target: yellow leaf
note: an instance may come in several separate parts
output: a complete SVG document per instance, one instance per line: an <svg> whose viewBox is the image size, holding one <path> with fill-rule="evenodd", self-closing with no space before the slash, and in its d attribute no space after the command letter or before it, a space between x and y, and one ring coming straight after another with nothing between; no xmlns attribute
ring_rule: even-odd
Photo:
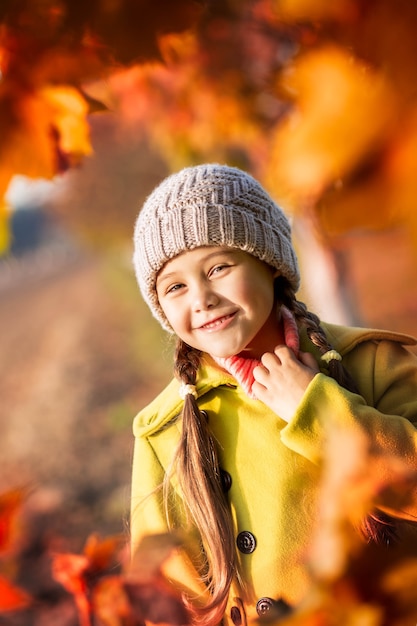
<svg viewBox="0 0 417 626"><path fill-rule="evenodd" d="M276 127L272 140L272 157L267 179L268 186L279 195L283 189L294 195L297 203L309 198L315 199L329 185L354 167L359 159L376 149L384 140L390 131L393 120L394 96L383 76L365 66L338 47L326 47L303 56L295 63L286 78L286 89L297 98L297 106L285 121Z"/></svg>
<svg viewBox="0 0 417 626"><path fill-rule="evenodd" d="M356 3L352 0L336 0L332 1L326 0L274 0L274 7L280 17L289 20L350 20L358 16L358 8Z"/></svg>
<svg viewBox="0 0 417 626"><path fill-rule="evenodd" d="M85 100L76 89L66 86L58 87L44 87L39 92L39 96L45 101L45 108L50 107L50 120L53 126L57 129L59 136L59 144L62 151L70 155L78 155L83 156L91 154L92 150L89 138L89 128L86 118L88 110L87 104Z"/></svg>

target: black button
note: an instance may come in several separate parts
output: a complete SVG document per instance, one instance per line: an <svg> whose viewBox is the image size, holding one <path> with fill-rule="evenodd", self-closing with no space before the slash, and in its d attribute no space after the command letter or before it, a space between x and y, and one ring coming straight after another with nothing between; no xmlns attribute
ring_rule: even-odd
<svg viewBox="0 0 417 626"><path fill-rule="evenodd" d="M232 478L230 474L227 471L220 468L220 477L222 488L224 492L228 492L230 490L232 483Z"/></svg>
<svg viewBox="0 0 417 626"><path fill-rule="evenodd" d="M274 602L271 598L267 597L262 597L264 598L259 599L256 605L256 609L258 616L262 616L269 612L273 606Z"/></svg>
<svg viewBox="0 0 417 626"><path fill-rule="evenodd" d="M241 626L242 622L241 612L239 608L236 606L232 606L231 609L230 613L231 619L234 625L237 626Z"/></svg>
<svg viewBox="0 0 417 626"><path fill-rule="evenodd" d="M238 534L237 539L237 546L240 551L245 554L249 554L253 553L256 547L256 540L254 536L251 532L247 531L243 531Z"/></svg>
<svg viewBox="0 0 417 626"><path fill-rule="evenodd" d="M201 416L205 418L206 422L210 421L209 420L209 417L207 411L203 410L200 411Z"/></svg>
<svg viewBox="0 0 417 626"><path fill-rule="evenodd" d="M288 615L291 611L291 607L282 599L278 600L274 600L269 597L264 597L259 599L256 605L256 609L257 613L260 617L263 616L272 610L274 618L279 619L283 618Z"/></svg>

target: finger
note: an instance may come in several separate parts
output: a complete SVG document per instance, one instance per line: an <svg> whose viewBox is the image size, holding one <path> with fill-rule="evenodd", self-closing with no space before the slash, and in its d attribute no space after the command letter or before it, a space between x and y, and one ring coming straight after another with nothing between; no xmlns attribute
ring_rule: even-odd
<svg viewBox="0 0 417 626"><path fill-rule="evenodd" d="M264 367L261 365L257 365L253 370L253 376L256 382L257 382L266 387L267 385L269 375L269 371Z"/></svg>
<svg viewBox="0 0 417 626"><path fill-rule="evenodd" d="M283 344L278 344L274 349L274 353L279 360L281 361L287 358L295 358L294 352L287 346Z"/></svg>
<svg viewBox="0 0 417 626"><path fill-rule="evenodd" d="M277 365L281 365L281 361L275 353L267 352L262 355L261 360L262 365L266 368L269 369Z"/></svg>
<svg viewBox="0 0 417 626"><path fill-rule="evenodd" d="M319 372L319 369L318 364L315 358L311 353L307 352L300 352L299 355L299 360L305 365L311 369L316 372Z"/></svg>
<svg viewBox="0 0 417 626"><path fill-rule="evenodd" d="M256 381L252 384L251 390L252 392L256 397L257 399L261 399L266 391L267 391L267 388L258 381L254 380Z"/></svg>

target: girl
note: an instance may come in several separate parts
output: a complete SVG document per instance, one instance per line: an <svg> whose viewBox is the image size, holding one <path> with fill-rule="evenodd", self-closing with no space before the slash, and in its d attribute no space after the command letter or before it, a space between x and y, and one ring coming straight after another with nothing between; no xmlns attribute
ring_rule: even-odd
<svg viewBox="0 0 417 626"><path fill-rule="evenodd" d="M264 614L299 602L309 588L309 573L305 564L305 552L318 517L318 497L325 423L361 429L375 454L402 457L411 469L416 467L417 433L412 423L417 419L417 359L401 345L417 343L411 338L400 334L323 324L294 296L299 286L299 272L287 218L255 179L237 168L213 164L187 168L163 181L147 199L136 223L134 264L142 296L164 328L178 337L174 381L134 419L135 447L133 471L131 527L133 552L144 535L184 527L191 538L167 565L167 576L183 594L197 624L245 624ZM369 539L388 542L397 525L380 514L367 518L363 530ZM387 512L399 518L413 520L417 510L391 511L387 502Z"/></svg>

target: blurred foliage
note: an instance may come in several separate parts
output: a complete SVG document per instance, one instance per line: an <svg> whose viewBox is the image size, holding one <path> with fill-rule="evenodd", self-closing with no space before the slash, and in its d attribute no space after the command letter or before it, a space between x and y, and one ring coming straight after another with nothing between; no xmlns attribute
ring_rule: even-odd
<svg viewBox="0 0 417 626"><path fill-rule="evenodd" d="M0 192L3 196L14 173L50 178L90 154L88 113L112 108L130 131L146 135L172 169L204 160L226 161L251 170L289 209L313 214L321 231L331 236L360 228L378 229L404 222L417 243L417 222L414 200L416 183L417 107L415 91L417 42L414 35L417 7L413 0L338 0L328 3L323 0L182 0L158 2L130 0L9 0L2 3L0 13L0 131L2 150L0 161ZM7 244L6 211L3 206L2 248Z"/></svg>
<svg viewBox="0 0 417 626"><path fill-rule="evenodd" d="M328 433L320 499L320 521L312 538L310 550L305 556L305 562L311 573L313 583L305 598L283 616L274 615L273 609L264 617L251 623L288 626L408 626L417 623L417 605L415 583L417 576L417 537L415 524L403 522L400 531L408 534L408 541L389 546L363 542L354 528L369 510L383 503L400 507L415 506L415 476L399 459L383 459L385 468L389 468L389 482L382 483L378 469L382 459L370 453L364 435L357 431L332 428ZM190 611L163 574L165 561L188 541L186 533L149 535L144 538L133 558L129 559L128 548L123 537L113 536L103 539L95 535L89 536L80 554L64 551L58 538L46 537L42 543L32 544L27 529L35 523L27 503L29 493L18 490L0 495L0 619L20 615L21 621L11 621L6 623L23 625L36 623L87 626L141 626L148 623L182 626L193 623ZM51 619L50 609L52 605L56 609ZM27 584L36 578L37 585Z"/></svg>

